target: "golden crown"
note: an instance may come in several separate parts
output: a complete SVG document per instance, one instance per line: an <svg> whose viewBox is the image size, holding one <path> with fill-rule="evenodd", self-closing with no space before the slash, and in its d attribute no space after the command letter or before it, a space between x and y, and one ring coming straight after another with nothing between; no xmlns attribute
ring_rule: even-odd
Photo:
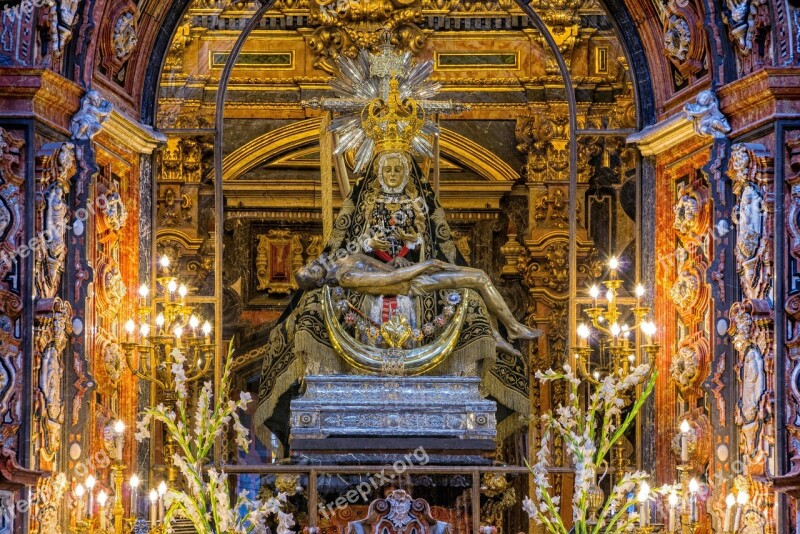
<svg viewBox="0 0 800 534"><path fill-rule="evenodd" d="M374 141L378 153L385 151L410 151L414 138L421 132L425 123L425 113L423 108L412 98L401 99L398 80L393 77L389 82L389 91L386 99L376 98L370 101L363 109L361 115L361 123L365 134Z"/></svg>

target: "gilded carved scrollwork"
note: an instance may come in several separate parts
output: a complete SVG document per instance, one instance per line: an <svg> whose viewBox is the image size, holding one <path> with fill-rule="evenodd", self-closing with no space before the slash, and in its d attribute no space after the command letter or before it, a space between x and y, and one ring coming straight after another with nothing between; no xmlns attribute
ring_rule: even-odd
<svg viewBox="0 0 800 534"><path fill-rule="evenodd" d="M687 258L680 262L676 279L669 291L669 295L678 312L687 324L696 324L701 321L707 307L708 288L704 281L705 265L698 260Z"/></svg>
<svg viewBox="0 0 800 534"><path fill-rule="evenodd" d="M422 49L426 40L425 34L416 24L422 20L421 0L315 0L310 3L309 25L316 28L308 40L308 46L316 57L315 66L329 73L334 73L336 69L336 61L339 56L355 57L359 49L375 49L381 42L385 33L389 34L392 42L397 48L415 53Z"/></svg>
<svg viewBox="0 0 800 534"><path fill-rule="evenodd" d="M671 377L685 396L691 393L701 377L707 374L702 372L702 366L710 359L710 347L707 339L701 331L685 338L678 343L677 352L673 355L670 370Z"/></svg>

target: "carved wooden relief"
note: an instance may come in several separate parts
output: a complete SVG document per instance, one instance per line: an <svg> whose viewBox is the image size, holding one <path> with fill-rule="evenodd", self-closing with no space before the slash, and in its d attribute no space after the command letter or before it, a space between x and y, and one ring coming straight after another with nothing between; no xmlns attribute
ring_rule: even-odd
<svg viewBox="0 0 800 534"><path fill-rule="evenodd" d="M773 160L765 148L756 144L734 144L732 148L727 172L736 201L732 214L736 229L735 256L742 298L731 306L729 314L734 348L737 354L735 370L739 387L735 418L735 423L739 429L739 455L752 481L755 498L750 501L748 510L758 511L767 518L771 512L771 491L767 483L755 482L775 475L770 468L775 444L774 425L770 424L774 407L774 385L776 374L774 356L774 314L772 308L772 280L774 275L772 256L774 219Z"/></svg>
<svg viewBox="0 0 800 534"><path fill-rule="evenodd" d="M4 347L0 355L0 418L5 422L2 426L2 455L11 458L11 464L16 464L16 455L19 451L19 439L18 432L23 418L22 407L29 403L23 397L23 375L25 371L22 352L22 317L23 305L22 292L24 272L21 268L20 248L26 240L23 219L25 215L22 192L24 184L22 173L24 141L15 133L0 128L0 346Z"/></svg>

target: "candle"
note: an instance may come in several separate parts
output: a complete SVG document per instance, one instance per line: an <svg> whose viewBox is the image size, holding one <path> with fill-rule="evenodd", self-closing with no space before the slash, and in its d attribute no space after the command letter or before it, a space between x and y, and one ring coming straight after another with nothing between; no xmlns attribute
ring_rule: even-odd
<svg viewBox="0 0 800 534"><path fill-rule="evenodd" d="M130 507L130 515L135 518L137 514L137 500L138 487L140 483L139 477L135 474L133 474L129 482L131 490Z"/></svg>
<svg viewBox="0 0 800 534"><path fill-rule="evenodd" d="M164 255L160 258L160 265L165 273L168 273L168 271L170 264L170 260L168 256Z"/></svg>
<svg viewBox="0 0 800 534"><path fill-rule="evenodd" d="M737 507L734 522L734 528L733 532L738 532L740 525L743 508L749 500L749 495L744 491L740 491L737 495L736 499L737 503Z"/></svg>
<svg viewBox="0 0 800 534"><path fill-rule="evenodd" d="M681 461L684 465L689 461L688 447L688 434L690 430L690 425L688 420L684 419L681 423L680 427L681 435Z"/></svg>
<svg viewBox="0 0 800 534"><path fill-rule="evenodd" d="M599 295L599 290L597 285L592 285L589 291L591 298L592 296L593 302L593 308L597 308L597 299Z"/></svg>
<svg viewBox="0 0 800 534"><path fill-rule="evenodd" d="M105 531L106 525L106 518L105 507L108 497L108 496L104 490L101 490L98 495L99 513L99 526L101 531Z"/></svg>
<svg viewBox="0 0 800 534"><path fill-rule="evenodd" d="M165 482L161 481L158 487L159 514L159 521L163 524L165 517L165 506L164 497L167 491L167 487Z"/></svg>
<svg viewBox="0 0 800 534"><path fill-rule="evenodd" d="M77 499L76 508L76 521L82 521L85 510L84 498L85 494L85 489L83 485L78 483L74 490L74 495Z"/></svg>
<svg viewBox="0 0 800 534"><path fill-rule="evenodd" d="M156 325L158 329L158 334L162 333L164 324L165 324L165 318L163 314L164 313L159 313L156 318Z"/></svg>
<svg viewBox="0 0 800 534"><path fill-rule="evenodd" d="M132 340L132 336L135 328L135 324L133 320L129 319L126 323L125 325L126 335L126 341L131 342Z"/></svg>
<svg viewBox="0 0 800 534"><path fill-rule="evenodd" d="M736 503L736 498L733 493L729 493L726 498L726 512L724 517L723 530L724 533L729 533L730 531L733 507Z"/></svg>
<svg viewBox="0 0 800 534"><path fill-rule="evenodd" d="M181 338L183 334L183 328L182 326L178 326L173 330L176 340L176 347L181 347Z"/></svg>
<svg viewBox="0 0 800 534"><path fill-rule="evenodd" d="M699 489L699 484L695 478L692 478L689 483L690 497L690 523L696 523L698 518L697 507L697 493Z"/></svg>
<svg viewBox="0 0 800 534"><path fill-rule="evenodd" d="M616 277L616 270L617 270L619 266L619 262L617 258L616 257L612 257L609 261L608 265L610 270L610 278L613 279Z"/></svg>
<svg viewBox="0 0 800 534"><path fill-rule="evenodd" d="M118 462L122 462L123 456L123 441L125 426L124 422L121 420L117 420L114 426L114 431L116 435L116 454Z"/></svg>
<svg viewBox="0 0 800 534"><path fill-rule="evenodd" d="M582 323L578 326L577 332L580 342L580 346L586 346L588 339L590 335L590 331L587 325Z"/></svg>
<svg viewBox="0 0 800 534"><path fill-rule="evenodd" d="M150 504L150 518L151 526L153 531L157 523L157 506L158 494L155 489L151 489L149 494Z"/></svg>
<svg viewBox="0 0 800 534"><path fill-rule="evenodd" d="M645 290L642 284L637 284L635 291L636 297L636 308L640 307L640 299L644 296L645 292Z"/></svg>
<svg viewBox="0 0 800 534"><path fill-rule="evenodd" d="M147 297L149 293L149 289L147 285L146 284L142 284L139 289L138 291L140 298L140 305L144 307L146 304Z"/></svg>
<svg viewBox="0 0 800 534"><path fill-rule="evenodd" d="M669 532L675 532L676 524L676 510L678 502L678 497L675 491L672 491L669 496L668 500L670 509L669 510Z"/></svg>
<svg viewBox="0 0 800 534"><path fill-rule="evenodd" d="M86 480L85 483L88 495L87 510L87 517L91 519L93 512L94 497L93 496L93 489L96 483L96 479L93 475L89 475Z"/></svg>
<svg viewBox="0 0 800 534"><path fill-rule="evenodd" d="M210 340L211 326L209 322L205 321L202 327L205 339L205 344L210 344Z"/></svg>
<svg viewBox="0 0 800 534"><path fill-rule="evenodd" d="M650 489L648 482L642 482L637 498L640 504L639 509L639 518L640 526L643 527L649 526L650 522L649 506L648 504Z"/></svg>
<svg viewBox="0 0 800 534"><path fill-rule="evenodd" d="M178 292L182 302L184 301L188 291L187 287L183 284L181 284L178 290Z"/></svg>

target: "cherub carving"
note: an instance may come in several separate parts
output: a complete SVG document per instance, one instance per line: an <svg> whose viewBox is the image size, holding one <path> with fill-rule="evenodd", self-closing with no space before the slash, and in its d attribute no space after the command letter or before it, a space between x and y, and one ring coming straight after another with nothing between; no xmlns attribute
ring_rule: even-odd
<svg viewBox="0 0 800 534"><path fill-rule="evenodd" d="M709 136L717 138L725 138L727 133L731 132L731 128L727 120L719 109L719 103L714 90L705 90L698 94L695 103L687 103L684 108L687 118L693 122L695 133L702 136Z"/></svg>
<svg viewBox="0 0 800 534"><path fill-rule="evenodd" d="M72 118L71 125L71 132L74 138L80 140L91 140L99 132L102 127L102 123L108 119L114 106L108 101L102 98L99 92L95 90L89 90L84 96L80 111Z"/></svg>

